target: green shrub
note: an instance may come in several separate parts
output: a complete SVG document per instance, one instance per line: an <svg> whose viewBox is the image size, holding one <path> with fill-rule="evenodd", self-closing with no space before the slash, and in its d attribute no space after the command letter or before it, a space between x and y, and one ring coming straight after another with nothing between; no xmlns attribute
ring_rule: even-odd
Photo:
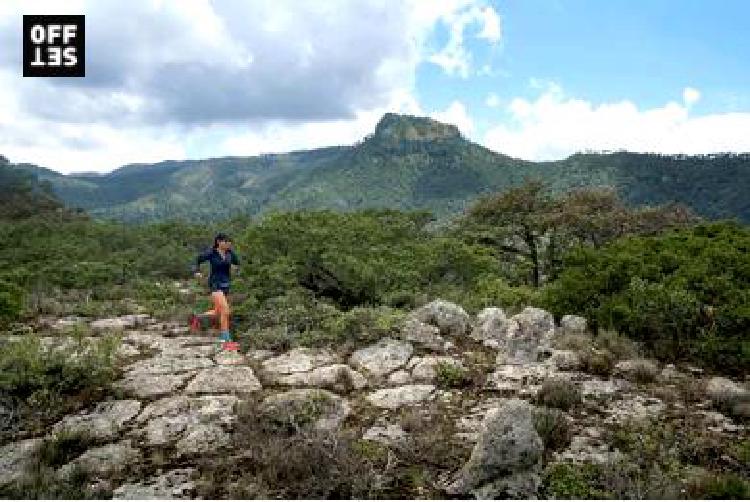
<svg viewBox="0 0 750 502"><path fill-rule="evenodd" d="M621 238L599 249L581 247L570 252L565 259L565 267L556 281L545 288L542 297L544 305L556 315L575 313L585 316L595 328L613 329L642 344L647 353L660 359L674 361L685 359L725 372L745 374L750 366L750 259L750 229L733 222L708 223L655 236Z"/></svg>
<svg viewBox="0 0 750 502"><path fill-rule="evenodd" d="M534 424L537 432L542 440L546 452L562 450L570 444L571 436L570 424L564 413L558 409L542 407L535 410L534 415Z"/></svg>
<svg viewBox="0 0 750 502"><path fill-rule="evenodd" d="M581 390L572 382L563 378L549 378L544 381L536 395L536 399L539 404L549 407L564 410L568 410L582 402Z"/></svg>
<svg viewBox="0 0 750 502"><path fill-rule="evenodd" d="M24 309L25 297L24 291L20 288L9 282L4 280L0 280L0 327L4 326L19 319Z"/></svg>
<svg viewBox="0 0 750 502"><path fill-rule="evenodd" d="M732 499L745 500L750 499L750 483L745 478L733 473L723 473L721 474L711 474L702 476L697 479L690 480L688 494L690 498L707 500L714 499Z"/></svg>
<svg viewBox="0 0 750 502"><path fill-rule="evenodd" d="M542 490L546 498L555 499L600 499L613 498L611 494L597 486L596 480L600 467L594 464L574 464L565 462L550 464L546 469L543 476L543 485Z"/></svg>
<svg viewBox="0 0 750 502"><path fill-rule="evenodd" d="M470 381L468 372L465 368L443 361L437 363L435 370L436 372L435 378L438 386L444 388L453 388L466 386Z"/></svg>

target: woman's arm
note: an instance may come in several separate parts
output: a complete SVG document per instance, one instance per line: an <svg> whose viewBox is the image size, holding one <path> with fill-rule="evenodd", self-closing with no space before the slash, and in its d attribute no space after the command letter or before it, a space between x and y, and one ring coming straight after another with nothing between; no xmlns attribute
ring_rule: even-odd
<svg viewBox="0 0 750 502"><path fill-rule="evenodd" d="M192 273L195 274L200 272L200 267L201 263L209 260L212 253L213 249L200 253L194 262L193 261L192 268Z"/></svg>

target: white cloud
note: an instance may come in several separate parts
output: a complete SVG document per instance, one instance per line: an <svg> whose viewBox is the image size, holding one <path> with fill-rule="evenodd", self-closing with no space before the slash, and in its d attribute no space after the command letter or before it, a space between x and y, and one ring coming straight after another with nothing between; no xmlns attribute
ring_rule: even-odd
<svg viewBox="0 0 750 502"><path fill-rule="evenodd" d="M434 52L428 42L438 22L459 19L461 43L468 23L490 41L499 36L499 26L483 0L410 0L396 4L377 0L308 2L294 0L238 1L187 0L183 1L134 0L125 4L118 0L26 1L0 2L0 47L19 47L17 51L0 51L0 152L15 162L32 162L63 171L107 171L126 163L201 156L242 155L350 143L371 132L376 122L387 111L421 114L421 107L413 96L416 68ZM83 79L25 79L20 76L20 16L24 13L42 14L51 12L87 15L87 77ZM471 123L454 106L452 112L466 125Z"/></svg>
<svg viewBox="0 0 750 502"><path fill-rule="evenodd" d="M449 39L443 48L429 57L429 61L441 67L446 74L459 76L463 78L469 78L472 66L472 54L465 46L465 33L468 27L477 25L481 26L481 31L475 35L476 38L485 40L492 44L499 42L501 37L501 26L500 17L492 7L474 2L457 3L453 2L448 10L440 15L439 19L449 30Z"/></svg>
<svg viewBox="0 0 750 502"><path fill-rule="evenodd" d="M491 108L496 108L500 106L501 102L499 97L494 93L489 93L486 98L485 101L486 106L490 107Z"/></svg>
<svg viewBox="0 0 750 502"><path fill-rule="evenodd" d="M623 149L638 152L679 153L693 154L716 152L750 152L750 137L746 133L750 128L750 113L728 113L692 117L689 113L690 106L701 94L695 89L686 90L683 97L684 103L669 102L660 107L644 109L627 100L596 105L588 101L566 96L559 85L550 85L536 100L514 99L505 107L511 118L510 123L497 125L486 131L483 144L489 148L511 155L532 160L549 160L562 158L579 151Z"/></svg>
<svg viewBox="0 0 750 502"><path fill-rule="evenodd" d="M431 117L438 121L451 124L456 125L464 136L470 136L474 131L474 123L472 119L469 115L464 104L459 101L454 101L444 110L431 113L430 116Z"/></svg>

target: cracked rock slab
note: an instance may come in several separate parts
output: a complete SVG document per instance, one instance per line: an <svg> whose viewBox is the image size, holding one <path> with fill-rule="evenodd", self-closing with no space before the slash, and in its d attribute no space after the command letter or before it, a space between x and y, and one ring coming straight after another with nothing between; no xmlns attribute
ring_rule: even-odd
<svg viewBox="0 0 750 502"><path fill-rule="evenodd" d="M366 400L376 407L391 409L396 409L405 406L421 403L434 397L435 386L428 384L410 384L402 386L377 390L367 395Z"/></svg>
<svg viewBox="0 0 750 502"><path fill-rule="evenodd" d="M68 472L76 465L83 467L86 471L96 475L103 476L109 474L121 472L129 465L139 461L142 457L141 451L133 447L130 440L125 440L120 442L108 444L100 447L90 449L60 469L61 474Z"/></svg>
<svg viewBox="0 0 750 502"><path fill-rule="evenodd" d="M184 391L188 394L205 394L228 393L249 393L261 390L262 386L251 368L242 366L218 366L201 370L188 385Z"/></svg>
<svg viewBox="0 0 750 502"><path fill-rule="evenodd" d="M301 372L307 372L317 367L332 364L337 361L337 357L329 351L321 349L303 348L296 348L278 356L265 359L262 363L262 370L267 373L272 374L287 374Z"/></svg>
<svg viewBox="0 0 750 502"><path fill-rule="evenodd" d="M196 373L194 372L188 372L179 374L158 374L134 373L126 374L123 379L115 383L115 386L130 395L140 398L152 398L164 396L173 393L184 386L187 381Z"/></svg>
<svg viewBox="0 0 750 502"><path fill-rule="evenodd" d="M52 428L56 432L62 430L85 434L93 438L103 440L113 439L117 437L125 424L137 415L141 407L141 402L134 400L120 400L99 403L92 412L66 416Z"/></svg>
<svg viewBox="0 0 750 502"><path fill-rule="evenodd" d="M334 364L313 369L312 371L300 373L295 373L284 375L280 375L273 379L273 384L280 385L302 387L317 387L326 388L342 392L353 390L359 390L367 386L367 380L362 374L352 369L348 365L342 364Z"/></svg>
<svg viewBox="0 0 750 502"><path fill-rule="evenodd" d="M138 361L130 365L125 368L126 372L133 374L137 373L152 374L173 374L198 370L214 366L214 361L205 357L196 357L184 358L171 356L167 357L158 356L153 358Z"/></svg>

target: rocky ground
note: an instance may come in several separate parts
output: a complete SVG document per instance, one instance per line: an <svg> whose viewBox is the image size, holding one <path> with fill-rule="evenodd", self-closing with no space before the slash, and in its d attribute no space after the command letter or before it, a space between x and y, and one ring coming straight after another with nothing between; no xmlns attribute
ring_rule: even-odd
<svg viewBox="0 0 750 502"><path fill-rule="evenodd" d="M567 315L558 326L548 312L531 307L509 318L501 308L487 308L472 319L460 306L437 300L411 313L407 321L393 336L345 353L330 349L298 347L283 353L251 349L239 360L216 352L214 335L190 333L185 326L161 322L146 315L93 320L67 318L46 320L50 335L44 339L51 347L68 342L54 333L71 324L86 322L95 336L111 331L122 334L118 355L122 372L113 396L84 411L66 416L51 427L46 436L67 432L85 432L93 446L61 468L62 473L79 465L94 473L95 480L118 498L195 498L199 495L207 458L241 458L248 443L239 442L236 435L261 413L283 415L289 410L305 410L305 431L349 431L365 443L395 449L420 431L408 423L422 411L438 414L463 465L441 472L424 496L537 497L544 466L557 461L604 463L615 461L622 453L612 445L608 432L618 425L640 421L668 421L676 417L727 441L747 440L747 383L704 375L699 368L666 366L636 358L619 360L605 377L592 374L596 348L563 348L566 340L585 339L586 319ZM581 400L562 409L570 434L562 446L551 451L538 429L539 392L544 382L561 379L571 383ZM29 455L45 436L27 437L20 431L15 440L0 446L0 486L23 475ZM688 383L699 390L687 401L684 391ZM716 405L730 400L733 414Z"/></svg>

